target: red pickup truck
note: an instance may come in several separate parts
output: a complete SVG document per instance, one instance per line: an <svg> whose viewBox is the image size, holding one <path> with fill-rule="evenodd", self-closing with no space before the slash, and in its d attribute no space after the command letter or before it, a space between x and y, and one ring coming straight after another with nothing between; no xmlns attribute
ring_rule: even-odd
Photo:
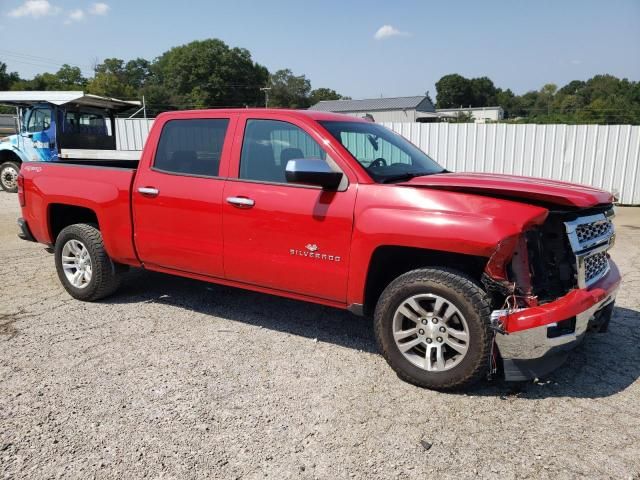
<svg viewBox="0 0 640 480"><path fill-rule="evenodd" d="M19 220L21 238L46 244L54 255L59 279L72 297L93 302L115 292L127 267L138 267L318 303L373 317L373 326L379 349L400 378L420 386L437 389L461 388L490 373L502 373L509 381L544 375L561 363L588 330L606 331L621 276L607 252L614 240L612 195L597 189L560 182L504 175L451 173L405 139L380 125L352 117L321 112L256 109L232 109L164 113L156 119L139 162L23 163L18 182L23 217Z"/></svg>

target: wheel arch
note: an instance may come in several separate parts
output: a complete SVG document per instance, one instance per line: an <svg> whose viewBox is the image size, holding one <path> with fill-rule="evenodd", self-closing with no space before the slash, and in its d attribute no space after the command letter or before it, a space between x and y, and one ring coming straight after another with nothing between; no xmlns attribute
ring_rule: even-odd
<svg viewBox="0 0 640 480"><path fill-rule="evenodd" d="M70 225L82 223L91 224L95 224L99 230L100 226L97 214L93 209L86 207L76 205L60 203L52 203L48 205L47 214L47 221L50 238L54 244L59 233L66 227Z"/></svg>
<svg viewBox="0 0 640 480"><path fill-rule="evenodd" d="M28 160L23 157L22 153L10 147L4 147L0 144L0 164L10 161L16 162L20 165Z"/></svg>
<svg viewBox="0 0 640 480"><path fill-rule="evenodd" d="M416 269L423 268L443 267L455 270L466 275L480 283L481 276L487 262L487 257L437 250L391 245L381 245L375 249L370 259L366 273L363 310L365 315L369 316L373 314L378 299L386 287L396 278L403 274Z"/></svg>

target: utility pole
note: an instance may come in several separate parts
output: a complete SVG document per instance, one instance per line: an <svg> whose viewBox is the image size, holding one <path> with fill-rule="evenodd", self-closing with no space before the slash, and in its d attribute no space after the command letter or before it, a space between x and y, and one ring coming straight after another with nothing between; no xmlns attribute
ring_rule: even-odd
<svg viewBox="0 0 640 480"><path fill-rule="evenodd" d="M269 92L271 89L271 87L263 87L259 89L265 93L265 108L268 108Z"/></svg>

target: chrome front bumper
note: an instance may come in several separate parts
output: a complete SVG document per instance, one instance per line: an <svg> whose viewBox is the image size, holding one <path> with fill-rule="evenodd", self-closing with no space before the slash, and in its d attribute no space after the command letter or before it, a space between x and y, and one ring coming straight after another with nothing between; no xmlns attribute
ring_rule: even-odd
<svg viewBox="0 0 640 480"><path fill-rule="evenodd" d="M609 293L607 297L576 316L561 322L553 323L505 335L500 333L496 337L496 343L503 361L504 376L507 381L514 381L527 380L544 376L561 365L566 359L569 353L582 341L590 326L599 331L605 331L612 314L617 289Z"/></svg>

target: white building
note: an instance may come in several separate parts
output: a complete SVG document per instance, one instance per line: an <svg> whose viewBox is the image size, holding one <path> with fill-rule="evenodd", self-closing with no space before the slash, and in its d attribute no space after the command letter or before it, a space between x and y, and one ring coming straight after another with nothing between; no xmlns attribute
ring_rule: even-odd
<svg viewBox="0 0 640 480"><path fill-rule="evenodd" d="M310 107L310 110L324 111L345 114L360 117L372 117L375 122L409 122L432 121L436 118L435 107L427 96L413 96L409 97L381 98L357 100L342 100L322 101Z"/></svg>
<svg viewBox="0 0 640 480"><path fill-rule="evenodd" d="M487 123L501 121L504 117L504 110L500 106L490 107L472 107L464 108L436 109L427 96L413 96L411 97L400 97L354 100L340 100L322 101L310 107L310 110L324 111L371 118L376 122L419 122L423 123L453 121L461 115L469 115L475 123Z"/></svg>
<svg viewBox="0 0 640 480"><path fill-rule="evenodd" d="M501 121L504 117L504 110L499 106L492 107L478 107L437 109L436 112L441 121L446 121L455 119L461 115L470 115L473 119L475 123L484 123Z"/></svg>

